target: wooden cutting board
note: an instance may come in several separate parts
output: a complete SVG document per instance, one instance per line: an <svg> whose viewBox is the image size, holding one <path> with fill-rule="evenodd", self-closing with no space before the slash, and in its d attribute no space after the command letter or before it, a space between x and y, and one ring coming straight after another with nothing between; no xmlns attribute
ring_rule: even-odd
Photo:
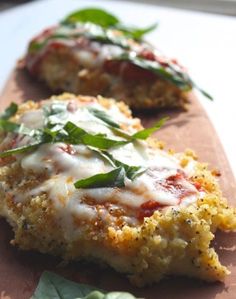
<svg viewBox="0 0 236 299"><path fill-rule="evenodd" d="M43 271L50 270L76 281L90 284L108 290L124 290L132 292L136 295L148 299L197 299L220 299L236 299L236 233L217 233L214 246L219 254L221 262L233 272L226 278L225 283L206 283L195 279L179 278L172 277L150 287L139 289L132 287L124 276L116 273L111 268L102 268L97 265L79 262L67 265L60 265L61 260L54 257L33 252L24 252L12 247L9 243L12 237L11 229L4 219L0 219L0 299L28 299L33 292ZM142 119L144 126L150 126L158 119L164 115L168 115L170 119L166 125L155 135L166 143L166 148L173 148L177 151L182 151L187 148L193 148L201 161L208 162L211 168L218 168L221 173L220 182L222 189L230 204L236 206L236 187L233 175L219 140L205 112L195 97L192 95L188 111L164 111L160 113L133 113ZM15 70L10 77L0 98L0 107L2 111L12 101L19 103L28 99L38 100L49 96L50 92L41 84L33 81L23 70Z"/></svg>

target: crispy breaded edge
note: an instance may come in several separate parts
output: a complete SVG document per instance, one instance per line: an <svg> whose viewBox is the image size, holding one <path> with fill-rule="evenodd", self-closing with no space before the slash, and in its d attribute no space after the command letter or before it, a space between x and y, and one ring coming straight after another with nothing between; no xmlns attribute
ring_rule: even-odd
<svg viewBox="0 0 236 299"><path fill-rule="evenodd" d="M217 229L228 231L236 229L236 209L228 207L227 202L223 197L214 174L208 170L205 164L197 162L193 180L200 183L206 193L204 197L188 207L170 208L154 212L153 216L145 218L143 223L135 227L127 226L121 227L105 226L97 230L87 222L81 227L82 233L78 239L69 241L65 239L63 228L57 220L57 212L50 199L46 194L31 198L23 203L16 203L1 187L0 192L1 199L0 204L0 213L11 223L16 237L11 242L25 250L33 249L45 253L62 256L65 260L94 259L100 262L105 262L116 270L127 274L133 284L140 286L153 283L158 281L167 275L186 275L210 281L221 280L229 273L226 267L222 266L214 249L209 246L214 237L214 233ZM18 188L19 177L23 175L22 169L17 162L0 168L0 183L11 182L13 188ZM131 117L130 109L124 104L98 97L99 103L106 107L116 104L126 116ZM183 167L187 166L189 162L196 158L193 152L188 151L178 156ZM28 102L21 105L15 120L24 112L38 107L38 103ZM67 94L51 98L59 100L75 99L75 95ZM153 139L149 139L151 146L160 148L162 144ZM90 97L78 96L78 101L87 102L95 99ZM139 120L136 121L137 130L142 128ZM36 177L28 175L29 179L23 178L29 182Z"/></svg>
<svg viewBox="0 0 236 299"><path fill-rule="evenodd" d="M95 68L87 68L81 65L74 50L64 44L57 48L52 48L49 43L44 49L43 55L36 53L35 56L39 55L39 61L37 71L32 72L30 65L27 64L27 55L25 61L25 66L33 76L43 82L54 92L58 92L67 91L82 94L89 94L95 96L100 94L106 97L112 97L120 101L123 101L134 109L160 109L165 107L177 109L187 109L189 101L189 95L188 91L181 90L178 86L158 76L155 80L145 80L136 81L122 79L119 75L110 73L101 67ZM30 57L30 53L26 54Z"/></svg>

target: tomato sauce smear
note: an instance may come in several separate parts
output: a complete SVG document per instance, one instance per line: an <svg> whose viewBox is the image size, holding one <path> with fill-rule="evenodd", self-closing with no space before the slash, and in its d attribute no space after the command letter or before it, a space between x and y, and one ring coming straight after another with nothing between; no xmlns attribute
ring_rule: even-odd
<svg viewBox="0 0 236 299"><path fill-rule="evenodd" d="M189 179L188 181L191 185L195 187L194 189L184 186L182 179L183 180L187 180L187 179L184 172L180 171L177 174L169 177L165 180L156 182L156 190L167 192L175 196L178 201L177 205L180 205L182 201L185 198L192 195L197 194L198 190L200 192L202 187L200 183L192 182ZM160 210L168 206L168 205L163 204L155 200L147 200L149 201L143 203L139 208L137 215L138 220L143 220L144 217L149 217L153 215L156 210Z"/></svg>

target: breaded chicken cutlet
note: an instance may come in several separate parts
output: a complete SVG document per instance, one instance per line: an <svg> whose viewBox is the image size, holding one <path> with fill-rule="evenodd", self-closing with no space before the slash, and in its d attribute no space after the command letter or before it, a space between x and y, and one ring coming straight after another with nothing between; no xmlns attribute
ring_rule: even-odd
<svg viewBox="0 0 236 299"><path fill-rule="evenodd" d="M138 39L136 34L128 32L124 25L103 26L92 22L91 10L87 9L86 14L86 19L77 19L81 11L75 13L63 22L40 33L30 42L24 62L25 66L29 73L45 83L53 91L63 91L95 96L100 95L123 101L135 109L172 108L185 108L189 97L189 93L196 85L189 76L185 68L180 65L175 59L168 58L153 46L143 40L141 35Z"/></svg>
<svg viewBox="0 0 236 299"><path fill-rule="evenodd" d="M12 227L15 235L13 244L24 250L34 250L59 256L66 260L95 260L109 265L118 271L126 274L135 285L144 285L156 282L168 275L184 275L210 281L222 280L229 272L219 261L216 253L210 245L216 230L230 231L236 229L236 213L234 208L230 208L222 195L215 177L205 165L196 161L192 152L177 154L165 152L158 141L149 137L152 132L160 127L161 121L152 129L143 129L138 119L132 117L129 108L123 103L99 97L77 96L70 94L64 94L39 102L27 102L17 106L13 104L3 113L0 121L1 129L0 206L0 214L5 217Z"/></svg>

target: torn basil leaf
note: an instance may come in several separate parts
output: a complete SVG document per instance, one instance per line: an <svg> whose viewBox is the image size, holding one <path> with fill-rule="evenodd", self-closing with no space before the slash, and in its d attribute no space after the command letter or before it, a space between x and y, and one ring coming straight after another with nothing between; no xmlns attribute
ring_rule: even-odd
<svg viewBox="0 0 236 299"><path fill-rule="evenodd" d="M107 292L93 286L83 284L74 282L66 279L56 274L51 272L45 271L41 276L37 287L31 299L138 299L131 294L126 292Z"/></svg>
<svg viewBox="0 0 236 299"><path fill-rule="evenodd" d="M78 22L82 23L86 23L89 22L106 28L112 26L114 26L120 22L118 18L110 13L102 9L98 8L86 8L74 12L67 16L62 22L62 24L73 24Z"/></svg>
<svg viewBox="0 0 236 299"><path fill-rule="evenodd" d="M97 289L93 287L88 285L75 283L55 274L54 273L45 271L42 275L39 282L34 294L31 298L32 299L68 299L83 298L90 293L95 290Z"/></svg>
<svg viewBox="0 0 236 299"><path fill-rule="evenodd" d="M119 124L115 123L106 112L92 107L90 107L89 106L88 111L92 114L97 118L101 120L110 126L116 128L120 128Z"/></svg>
<svg viewBox="0 0 236 299"><path fill-rule="evenodd" d="M100 173L85 179L80 180L75 183L74 184L75 188L81 188L85 189L90 188L95 188L120 187L124 187L125 185L124 180L125 182L125 172L124 168L120 167L119 167L107 173Z"/></svg>
<svg viewBox="0 0 236 299"><path fill-rule="evenodd" d="M145 140L153 134L153 133L161 128L168 118L169 117L165 117L160 120L152 127L141 130L131 136L133 137L131 138L136 139Z"/></svg>
<svg viewBox="0 0 236 299"><path fill-rule="evenodd" d="M124 145L128 143L130 141L123 141L110 139L106 137L104 137L97 135L95 135L87 134L83 136L82 139L83 144L91 146L104 150L106 150L110 148Z"/></svg>
<svg viewBox="0 0 236 299"><path fill-rule="evenodd" d="M66 122L68 123L64 126L64 130L69 134L66 138L65 136L64 142L70 143L73 144L83 144L97 148L104 150L108 149L112 147L124 145L128 143L128 141L116 140L110 139L105 136L100 134L94 135L88 133L71 122Z"/></svg>
<svg viewBox="0 0 236 299"><path fill-rule="evenodd" d="M99 291L93 291L85 297L81 298L75 298L78 299L138 299L131 294L126 292L113 292L105 293L105 294Z"/></svg>
<svg viewBox="0 0 236 299"><path fill-rule="evenodd" d="M157 27L156 23L149 26L145 28L139 28L128 26L123 25L117 17L106 11L98 8L89 8L80 10L74 12L65 18L61 23L63 25L75 25L78 23L86 24L89 23L94 24L101 27L105 29L115 29L120 31L126 36L130 38L138 40L142 38L146 34L153 30Z"/></svg>
<svg viewBox="0 0 236 299"><path fill-rule="evenodd" d="M121 55L113 58L111 59L116 60L128 61L137 66L143 69L147 70L151 72L172 83L181 89L186 91L191 89L192 87L192 82L187 73L182 72L178 71L171 67L165 67L156 61L154 61L142 58L136 55L136 53L132 52L126 52Z"/></svg>
<svg viewBox="0 0 236 299"><path fill-rule="evenodd" d="M206 92L197 86L186 72L184 72L178 69L176 69L175 65L174 65L170 63L168 65L164 66L157 61L148 60L141 57L137 56L137 54L131 51L130 52L126 52L119 56L112 58L112 60L117 60L128 61L133 64L141 68L149 71L170 82L175 85L179 88L184 91L189 91L193 88L195 88L199 91L206 97L211 100L213 100L212 96L211 96Z"/></svg>
<svg viewBox="0 0 236 299"><path fill-rule="evenodd" d="M145 28L129 27L121 24L117 24L116 27L116 29L120 30L128 37L132 38L136 40L140 40L146 34L156 29L158 24L156 23Z"/></svg>
<svg viewBox="0 0 236 299"><path fill-rule="evenodd" d="M1 152L0 153L0 158L2 158L14 155L14 154L18 154L26 152L31 150L35 150L38 146L42 144L43 143L34 143L32 144L31 144L20 147L15 148Z"/></svg>
<svg viewBox="0 0 236 299"><path fill-rule="evenodd" d="M18 124L13 122L11 122L5 119L0 119L0 130L2 130L6 132L16 133L24 135L31 136L31 137L37 134L36 132L40 131L38 130L30 129L24 126L26 125L22 124Z"/></svg>
<svg viewBox="0 0 236 299"><path fill-rule="evenodd" d="M11 117L15 115L18 109L18 105L16 103L12 102L9 107L6 108L4 112L0 115L0 119L8 120Z"/></svg>
<svg viewBox="0 0 236 299"><path fill-rule="evenodd" d="M114 167L123 167L125 171L126 175L126 177L130 179L131 180L133 180L138 176L145 172L146 170L144 167L140 166L134 166L126 164L116 159L115 159L113 155L107 152L98 151L99 154L104 158Z"/></svg>

